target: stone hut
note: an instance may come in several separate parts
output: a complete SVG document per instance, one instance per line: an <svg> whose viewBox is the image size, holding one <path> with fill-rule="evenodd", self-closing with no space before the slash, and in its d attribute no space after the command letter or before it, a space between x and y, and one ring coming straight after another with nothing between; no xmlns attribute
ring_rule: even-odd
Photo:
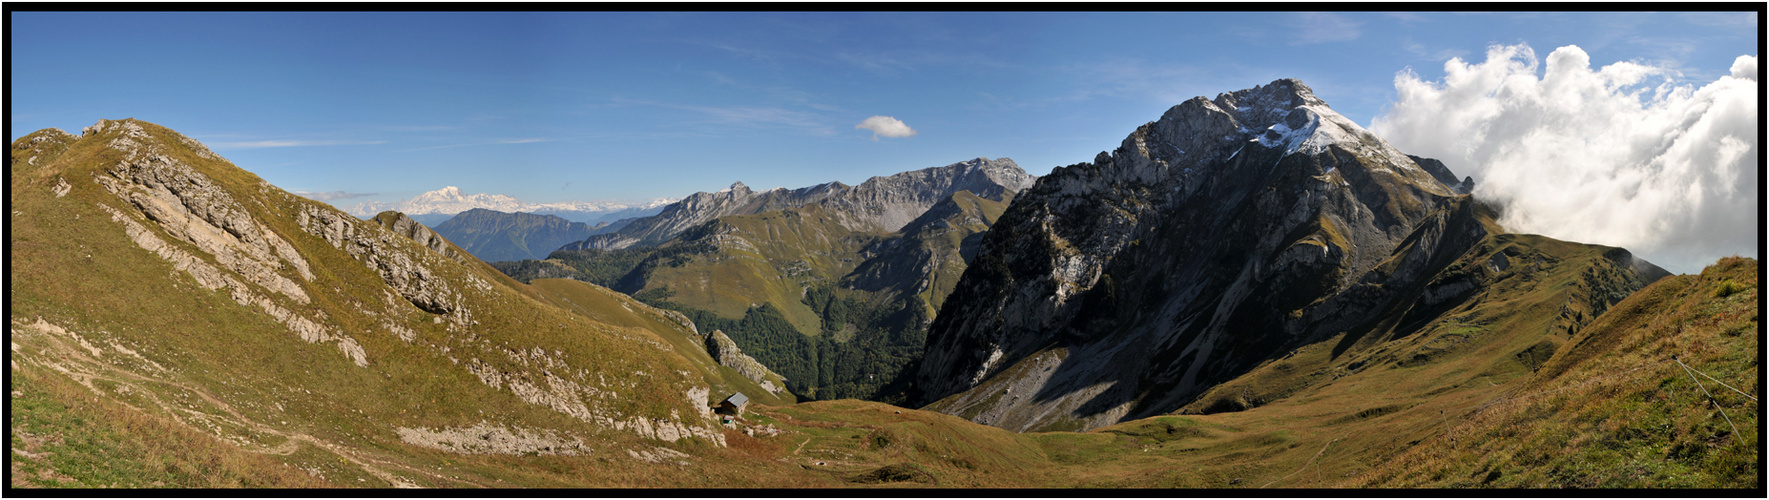
<svg viewBox="0 0 1769 500"><path fill-rule="evenodd" d="M730 396L718 404L717 409L717 413L731 415L739 415L747 406L749 399L746 395L739 392Z"/></svg>

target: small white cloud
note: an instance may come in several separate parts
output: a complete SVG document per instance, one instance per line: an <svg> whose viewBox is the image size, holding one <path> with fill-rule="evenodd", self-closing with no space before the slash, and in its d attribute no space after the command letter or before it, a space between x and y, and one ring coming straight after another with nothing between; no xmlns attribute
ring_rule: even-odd
<svg viewBox="0 0 1769 500"><path fill-rule="evenodd" d="M214 149L248 149L282 147L327 146L356 145L365 145L382 144L387 141L339 141L317 140L266 140L262 141L228 142L209 143L209 146Z"/></svg>
<svg viewBox="0 0 1769 500"><path fill-rule="evenodd" d="M867 118L854 128L873 131L872 140L876 141L879 137L898 138L911 137L918 133L902 121L892 117L879 115Z"/></svg>
<svg viewBox="0 0 1769 500"><path fill-rule="evenodd" d="M1540 62L1530 46L1490 46L1484 63L1470 63L1457 58L1445 62L1443 81L1423 81L1409 70L1395 75L1397 102L1369 128L1403 151L1439 159L1459 174L1471 175L1477 182L1475 195L1504 205L1502 224L1511 231L1542 234L1565 240L1623 247L1673 272L1692 273L1726 255L1756 255L1759 144L1756 57L1739 56L1728 74L1699 87L1675 84L1673 68L1621 61L1593 70L1589 55L1577 46L1560 47Z"/></svg>

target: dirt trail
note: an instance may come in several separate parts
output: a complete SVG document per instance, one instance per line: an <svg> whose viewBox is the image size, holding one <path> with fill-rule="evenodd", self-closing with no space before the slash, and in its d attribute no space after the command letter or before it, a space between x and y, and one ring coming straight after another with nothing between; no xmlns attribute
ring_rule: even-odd
<svg viewBox="0 0 1769 500"><path fill-rule="evenodd" d="M1289 478L1315 464L1320 457L1328 448L1332 444L1343 438L1335 438L1327 443L1300 468L1282 477L1269 482L1259 488L1264 488L1268 487L1272 484Z"/></svg>
<svg viewBox="0 0 1769 500"><path fill-rule="evenodd" d="M151 401L175 421L185 426L215 435L216 439L250 452L285 456L293 454L303 442L334 454L364 471L399 488L416 488L420 486L383 469L388 466L427 476L442 482L477 484L409 466L369 458L350 448L315 438L307 434L283 431L244 416L230 404L200 387L166 378L139 373L98 358L102 351L76 334L38 318L34 324L15 319L11 329L14 361L39 365L63 374L100 396L110 397L104 390L95 385L95 381L111 382L131 394L140 394ZM260 433L284 438L285 442L275 446L260 446L221 434L218 428L195 424L180 416L181 412L197 418L213 419ZM161 384L186 391L225 413L225 416L177 406L162 399L158 393L148 389L140 383ZM18 350L21 328L39 334L32 337L48 340L47 345L28 344L45 349L44 360ZM148 412L127 402L111 398L114 402L144 413Z"/></svg>

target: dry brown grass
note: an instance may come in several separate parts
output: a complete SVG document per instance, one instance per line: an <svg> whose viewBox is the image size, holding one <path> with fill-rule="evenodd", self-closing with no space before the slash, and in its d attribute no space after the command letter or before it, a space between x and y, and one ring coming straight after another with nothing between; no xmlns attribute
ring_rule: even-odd
<svg viewBox="0 0 1769 500"><path fill-rule="evenodd" d="M13 409L12 430L15 442L26 444L12 455L14 471L29 471L22 482L15 476L14 487L111 487L134 488L161 487L204 488L327 488L341 485L297 469L274 456L249 451L165 417L149 414L103 397L95 397L92 391L68 379L32 366L12 372Z"/></svg>
<svg viewBox="0 0 1769 500"><path fill-rule="evenodd" d="M1424 441L1394 461L1344 483L1350 486L1455 487L1752 488L1758 481L1760 422L1755 402L1682 368L1681 363L1759 398L1758 336L1732 332L1757 332L1757 262L1736 258L1722 260L1699 275L1667 278L1629 297L1586 328L1525 384L1481 404L1450 413L1445 432ZM1713 293L1719 287L1736 287L1728 294Z"/></svg>

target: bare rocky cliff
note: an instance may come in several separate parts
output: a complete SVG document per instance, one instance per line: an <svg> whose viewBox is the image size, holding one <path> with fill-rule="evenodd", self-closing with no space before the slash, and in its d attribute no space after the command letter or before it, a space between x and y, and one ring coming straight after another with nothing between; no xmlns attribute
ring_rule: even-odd
<svg viewBox="0 0 1769 500"><path fill-rule="evenodd" d="M783 381L782 377L740 350L735 342L718 329L704 335L704 341L708 354L721 365L732 368L745 377L757 383L769 391L776 393L782 392L786 388L776 383Z"/></svg>
<svg viewBox="0 0 1769 500"><path fill-rule="evenodd" d="M1114 152L1098 154L1094 161L1056 169L1018 196L981 242L979 252L932 325L917 381L922 404L1010 430L1084 429L1176 410L1211 388L1283 352L1342 333L1378 329L1378 323L1425 301L1427 307L1467 297L1480 278L1440 279L1439 271L1499 228L1478 202L1443 183L1414 160L1330 109L1298 80L1278 80L1264 86L1186 101L1133 132Z"/></svg>

